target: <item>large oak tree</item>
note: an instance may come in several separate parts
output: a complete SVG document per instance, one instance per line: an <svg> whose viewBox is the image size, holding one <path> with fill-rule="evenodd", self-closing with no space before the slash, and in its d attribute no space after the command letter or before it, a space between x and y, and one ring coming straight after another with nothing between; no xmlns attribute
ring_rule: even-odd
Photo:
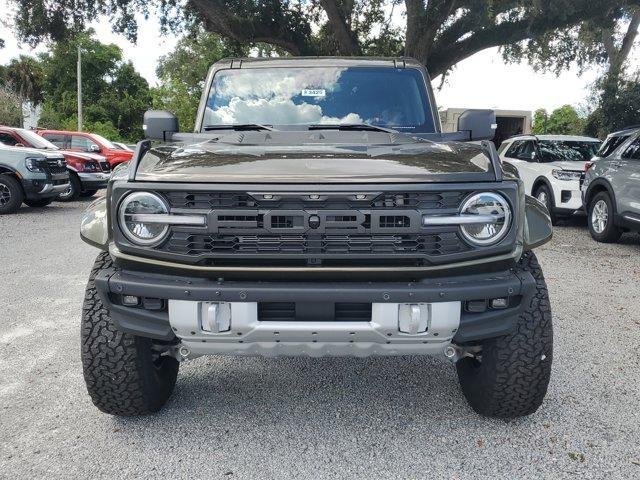
<svg viewBox="0 0 640 480"><path fill-rule="evenodd" d="M15 25L21 38L33 44L47 38L59 39L100 15L107 15L112 19L114 29L136 39L136 13L159 12L164 28L174 30L195 22L228 40L246 44L266 43L294 55L406 55L416 58L426 64L433 76L445 73L455 64L477 52L491 47L517 45L525 41L549 41L550 36L561 36L586 20L597 25L615 21L631 8L640 5L640 0L403 0L297 0L56 0L11 0L18 5Z"/></svg>

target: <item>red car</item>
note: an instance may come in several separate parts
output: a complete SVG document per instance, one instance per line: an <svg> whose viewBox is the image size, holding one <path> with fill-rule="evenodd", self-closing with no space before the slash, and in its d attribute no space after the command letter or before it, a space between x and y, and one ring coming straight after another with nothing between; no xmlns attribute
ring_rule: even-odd
<svg viewBox="0 0 640 480"><path fill-rule="evenodd" d="M59 200L66 201L74 200L80 197L89 197L93 195L100 189L106 188L111 172L111 167L104 156L96 154L65 150L60 150L57 146L30 130L19 128L0 126L0 143L10 146L21 146L43 150L58 150L65 158L70 179L69 189L59 195Z"/></svg>
<svg viewBox="0 0 640 480"><path fill-rule="evenodd" d="M37 133L55 145L63 149L88 153L98 153L106 157L112 169L119 164L131 160L133 152L119 148L107 139L97 134L92 133L68 131L48 130L37 130Z"/></svg>

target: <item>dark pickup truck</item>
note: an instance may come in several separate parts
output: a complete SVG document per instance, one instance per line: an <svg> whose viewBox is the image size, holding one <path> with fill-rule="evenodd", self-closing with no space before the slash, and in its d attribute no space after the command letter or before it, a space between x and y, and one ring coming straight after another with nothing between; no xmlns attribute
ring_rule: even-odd
<svg viewBox="0 0 640 480"><path fill-rule="evenodd" d="M410 59L296 58L292 59L231 59L214 64L208 76L193 133L179 133L176 117L166 111L147 111L144 128L148 137L163 143L140 142L130 163L114 170L106 197L92 204L84 215L80 234L86 242L101 249L87 287L82 320L82 352L85 380L94 404L105 412L118 415L145 414L159 410L172 393L180 361L207 354L285 356L438 355L455 363L463 392L472 407L483 415L510 418L533 413L542 403L550 377L552 357L552 318L545 280L532 249L551 239L551 221L544 206L525 194L517 173L502 166L492 142L495 114L487 110L466 111L459 119L459 133L442 134L428 74L422 65Z"/></svg>

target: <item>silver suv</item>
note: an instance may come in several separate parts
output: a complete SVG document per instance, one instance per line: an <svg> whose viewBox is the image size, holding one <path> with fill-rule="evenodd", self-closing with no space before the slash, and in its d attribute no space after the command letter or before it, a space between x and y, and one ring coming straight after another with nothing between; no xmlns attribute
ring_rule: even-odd
<svg viewBox="0 0 640 480"><path fill-rule="evenodd" d="M582 187L583 201L588 213L588 224L591 235L596 241L609 243L616 242L624 231L640 231L640 126L635 126L609 135L598 152L587 172Z"/></svg>
<svg viewBox="0 0 640 480"><path fill-rule="evenodd" d="M57 152L49 152L23 147L10 147L0 143L0 215L5 214L15 213L23 203L31 207L43 207L49 204L62 192L69 188L69 177L64 156Z"/></svg>

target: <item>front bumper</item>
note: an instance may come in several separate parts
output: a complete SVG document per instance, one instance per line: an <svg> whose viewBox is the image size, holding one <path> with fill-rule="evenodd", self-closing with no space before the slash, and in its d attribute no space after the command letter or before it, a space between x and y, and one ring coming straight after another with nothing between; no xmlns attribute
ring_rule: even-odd
<svg viewBox="0 0 640 480"><path fill-rule="evenodd" d="M559 213L570 214L574 212L582 210L583 206L583 202L579 180L570 180L568 181L557 181L553 182L553 193L555 200L554 212Z"/></svg>
<svg viewBox="0 0 640 480"><path fill-rule="evenodd" d="M96 173L78 173L78 176L80 179L83 190L97 190L106 188L111 174L107 173L98 172Z"/></svg>
<svg viewBox="0 0 640 480"><path fill-rule="evenodd" d="M25 195L28 200L36 200L54 197L67 190L69 186L69 177L67 173L62 174L52 174L42 175L43 178L30 179L32 178L22 179L22 185Z"/></svg>
<svg viewBox="0 0 640 480"><path fill-rule="evenodd" d="M113 321L119 330L164 341L179 341L197 353L214 353L240 355L377 355L432 354L453 343L462 344L504 335L512 331L519 315L529 303L535 292L535 281L529 272L511 271L422 280L418 282L254 282L214 280L124 270L113 268L99 273L95 280L101 299L110 310ZM307 305L333 303L374 304L371 321L346 322L317 319L312 321L263 322L253 314L234 324L232 315L228 331L216 333L202 331L196 322L191 327L185 310L175 309L175 305L195 306L199 302L225 302L254 311L261 302L290 302ZM434 327L413 335L404 333L389 319L394 308L397 316L398 305L430 304L441 307L459 302L457 315L451 315L451 310L439 308L440 315L459 318L457 325L446 333ZM467 309L468 301L487 302L495 298L508 298L508 307L474 312ZM140 298L140 306L124 306L123 296L134 296ZM451 325L446 317L438 325Z"/></svg>

